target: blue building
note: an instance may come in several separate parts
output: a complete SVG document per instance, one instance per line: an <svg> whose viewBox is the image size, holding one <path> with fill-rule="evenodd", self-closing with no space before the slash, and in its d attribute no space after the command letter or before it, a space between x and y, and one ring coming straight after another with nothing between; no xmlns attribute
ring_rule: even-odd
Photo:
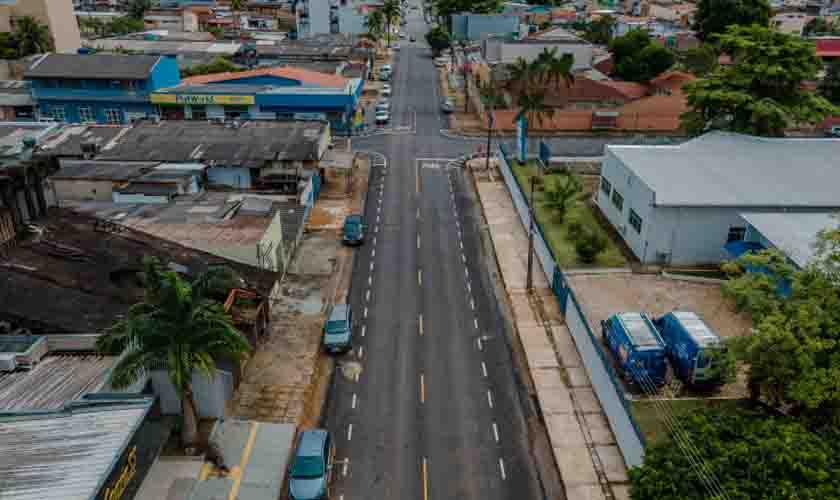
<svg viewBox="0 0 840 500"><path fill-rule="evenodd" d="M346 78L339 75L323 73L290 66L261 68L244 72L204 75L187 78L180 85L159 90L152 95L152 102L160 107L161 116L166 119L183 119L204 120L208 119L273 120L320 120L329 122L333 133L345 133L361 122L361 110L359 104L364 82L361 78Z"/></svg>
<svg viewBox="0 0 840 500"><path fill-rule="evenodd" d="M157 107L151 102L151 94L159 89L180 84L180 76L176 60L169 57L95 54L91 55L49 54L35 60L24 72L24 78L31 83L31 91L41 117L52 118L59 122L117 124L128 123L135 119L157 115Z"/></svg>

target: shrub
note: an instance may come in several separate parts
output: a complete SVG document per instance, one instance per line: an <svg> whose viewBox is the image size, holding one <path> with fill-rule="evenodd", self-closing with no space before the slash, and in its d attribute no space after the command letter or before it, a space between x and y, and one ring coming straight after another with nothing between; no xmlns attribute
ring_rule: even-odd
<svg viewBox="0 0 840 500"><path fill-rule="evenodd" d="M583 263L590 264L594 262L599 254L605 250L607 246L607 241L605 237L592 230L583 230L575 242L575 250L579 259Z"/></svg>

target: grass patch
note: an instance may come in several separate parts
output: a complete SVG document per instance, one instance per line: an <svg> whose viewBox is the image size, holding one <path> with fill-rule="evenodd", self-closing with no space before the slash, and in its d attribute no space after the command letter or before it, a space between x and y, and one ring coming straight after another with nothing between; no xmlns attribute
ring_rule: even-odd
<svg viewBox="0 0 840 500"><path fill-rule="evenodd" d="M668 439L668 427L662 420L660 406L665 405L678 421L682 416L689 415L699 410L707 408L715 408L725 413L734 412L737 408L745 409L750 407L749 401L741 399L679 399L675 400L660 400L655 403L649 400L631 401L631 411L638 425L645 437L648 446L662 442Z"/></svg>
<svg viewBox="0 0 840 500"><path fill-rule="evenodd" d="M590 191L584 190L569 209L565 219L560 224L555 213L544 206L544 193L538 188L535 194L537 220L540 224L558 263L562 267L620 267L626 265L626 261L618 247L598 221L591 209L584 200L592 195ZM575 243L569 236L567 228L573 222L578 222L584 226L590 228L607 239L607 248L599 254L593 264L585 264L580 261L575 250ZM526 197L530 198L530 178L537 173L536 166L532 163L520 165L516 162L512 162L512 168L523 190ZM558 177L574 174L553 173L542 176L545 178Z"/></svg>

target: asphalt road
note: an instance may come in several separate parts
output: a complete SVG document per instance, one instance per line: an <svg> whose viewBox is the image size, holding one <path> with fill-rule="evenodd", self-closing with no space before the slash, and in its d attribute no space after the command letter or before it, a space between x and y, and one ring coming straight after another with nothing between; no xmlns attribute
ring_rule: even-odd
<svg viewBox="0 0 840 500"><path fill-rule="evenodd" d="M447 160L470 151L469 145L441 137L442 117L438 111L437 78L428 49L405 42L395 64L392 105L392 126L406 131L353 142L356 149L375 151L375 163L387 162L387 167L377 166L372 170L365 214L369 227L368 239L357 251L349 300L355 313L354 350L338 358L339 369L329 398L326 424L334 436L338 459L331 488L332 499L471 500L543 498L530 453L524 416L509 349L503 335L504 321L491 291L483 260L476 202L460 168L448 168ZM425 27L416 10L410 15L407 30L422 41Z"/></svg>

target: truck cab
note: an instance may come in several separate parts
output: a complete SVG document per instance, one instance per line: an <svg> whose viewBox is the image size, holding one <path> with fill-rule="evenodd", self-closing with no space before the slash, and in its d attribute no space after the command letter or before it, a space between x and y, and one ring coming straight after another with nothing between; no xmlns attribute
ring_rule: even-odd
<svg viewBox="0 0 840 500"><path fill-rule="evenodd" d="M665 383L667 367L665 344L649 317L643 313L629 313L625 312L614 315L601 323L604 341L617 362L626 380L636 385L645 392L650 393L656 392L657 388Z"/></svg>

